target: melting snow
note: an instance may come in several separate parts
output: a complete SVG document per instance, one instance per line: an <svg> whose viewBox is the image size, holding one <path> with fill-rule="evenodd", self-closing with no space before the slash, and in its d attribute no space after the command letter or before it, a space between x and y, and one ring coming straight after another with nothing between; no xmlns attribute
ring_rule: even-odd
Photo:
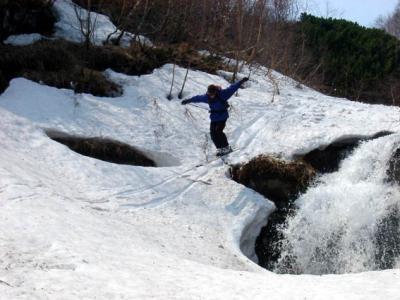
<svg viewBox="0 0 400 300"><path fill-rule="evenodd" d="M1 227L0 288L3 299L14 299L25 296L41 299L60 297L64 299L88 298L228 299L320 299L325 296L334 299L397 299L399 290L399 270L392 270L337 276L280 276L261 269L247 257L255 259L252 245L260 228L274 208L273 204L256 193L230 180L226 175L227 168L219 159L205 164L213 155L214 150L208 137L208 112L197 107L182 106L177 96L186 70L178 68L173 100L166 99L173 66L167 65L150 74L138 77L122 75L109 70L106 75L124 86L124 95L118 98L103 98L45 86L21 78L12 80L9 88L0 96L0 169ZM276 73L282 93L272 101L273 87L260 69L253 75L247 87L231 99L232 108L227 130L229 141L241 149L230 156L230 162L243 162L262 153L288 158L348 135L371 135L382 130L397 131L400 114L398 108L362 104L324 96L308 88L298 89L293 82ZM47 137L45 130L53 130L73 135L112 138L152 153L163 152L180 161L180 165L160 168L148 168L117 165L82 156ZM227 82L220 77L191 70L184 97L204 92L208 84L215 83L226 86Z"/></svg>

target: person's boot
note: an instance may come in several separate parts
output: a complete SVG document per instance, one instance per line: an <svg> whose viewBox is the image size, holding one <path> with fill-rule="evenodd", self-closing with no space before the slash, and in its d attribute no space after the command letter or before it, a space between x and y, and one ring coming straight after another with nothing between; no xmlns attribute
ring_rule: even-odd
<svg viewBox="0 0 400 300"><path fill-rule="evenodd" d="M219 153L221 154L218 156L222 156L230 153L231 151L232 153L232 149L228 144L228 146L221 148Z"/></svg>

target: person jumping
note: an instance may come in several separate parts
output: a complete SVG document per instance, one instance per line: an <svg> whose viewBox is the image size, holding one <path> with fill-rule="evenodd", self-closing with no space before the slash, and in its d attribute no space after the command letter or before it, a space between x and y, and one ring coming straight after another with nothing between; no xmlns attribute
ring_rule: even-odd
<svg viewBox="0 0 400 300"><path fill-rule="evenodd" d="M246 77L231 85L227 88L223 89L219 86L213 84L208 86L207 93L203 95L198 95L188 99L182 100L180 104L185 105L189 103L200 103L198 102L208 103L210 110L209 109L211 122L210 127L210 132L211 138L217 150L217 156L223 156L233 151L229 144L226 136L223 131L225 127L227 119L229 118L228 108L229 108L228 100L240 87L244 83L250 79Z"/></svg>

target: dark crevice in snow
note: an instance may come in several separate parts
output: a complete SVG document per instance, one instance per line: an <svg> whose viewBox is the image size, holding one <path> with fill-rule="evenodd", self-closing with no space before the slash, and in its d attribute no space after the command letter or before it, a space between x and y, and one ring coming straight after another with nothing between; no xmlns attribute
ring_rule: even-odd
<svg viewBox="0 0 400 300"><path fill-rule="evenodd" d="M240 249L244 255L254 262L259 264L258 256L255 250L254 245L262 228L266 226L268 219L266 216L267 212L263 209L259 209L255 215L249 223L245 225L244 229L242 231L240 242Z"/></svg>
<svg viewBox="0 0 400 300"><path fill-rule="evenodd" d="M359 136L343 137L335 141L329 145L324 147L322 146L304 155L295 155L295 159L301 159L312 165L314 169L321 173L328 173L337 171L339 168L340 162L345 158L362 142L374 139L388 135L393 134L393 132L383 131L376 134L372 136Z"/></svg>
<svg viewBox="0 0 400 300"><path fill-rule="evenodd" d="M110 139L77 137L54 131L47 131L46 134L53 140L65 145L74 151L82 155L113 163L120 164L141 166L148 167L155 167L156 163L145 155L140 151L127 144L116 141Z"/></svg>

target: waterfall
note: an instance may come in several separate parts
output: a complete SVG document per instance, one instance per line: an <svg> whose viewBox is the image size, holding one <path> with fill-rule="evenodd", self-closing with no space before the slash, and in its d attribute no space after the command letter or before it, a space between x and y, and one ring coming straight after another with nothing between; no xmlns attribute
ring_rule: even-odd
<svg viewBox="0 0 400 300"><path fill-rule="evenodd" d="M337 172L323 175L302 195L296 201L297 212L280 229L284 238L279 243L281 250L281 255L274 267L274 271L278 273L311 274L338 274L359 272L400 267L400 188L397 184L389 182L387 174L389 161L393 153L400 145L400 135L392 135L363 143L350 154L342 163Z"/></svg>

